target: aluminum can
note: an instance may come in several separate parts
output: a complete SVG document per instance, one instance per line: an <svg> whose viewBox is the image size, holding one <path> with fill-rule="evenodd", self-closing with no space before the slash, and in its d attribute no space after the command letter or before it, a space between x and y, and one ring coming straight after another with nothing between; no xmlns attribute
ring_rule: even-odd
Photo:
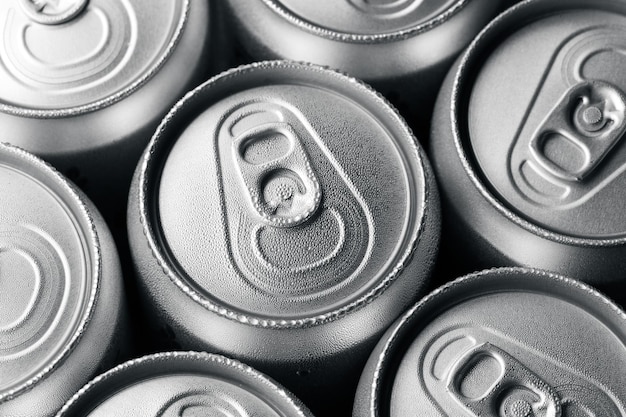
<svg viewBox="0 0 626 417"><path fill-rule="evenodd" d="M284 61L271 61L244 66L218 75L186 96L169 113L153 137L140 162L131 187L128 216L130 245L142 291L147 301L149 318L161 321L161 333L170 335L170 344L188 349L215 351L235 357L274 377L300 398L315 412L342 402L349 408L360 370L377 338L424 291L439 243L439 206L435 182L423 151L400 116L376 92L355 79L318 66Z"/></svg>
<svg viewBox="0 0 626 417"><path fill-rule="evenodd" d="M107 417L115 415L121 417L184 417L188 416L243 417L313 417L307 408L289 392L268 377L241 362L218 355L198 352L168 352L149 355L122 364L90 381L64 407L56 417Z"/></svg>
<svg viewBox="0 0 626 417"><path fill-rule="evenodd" d="M401 0L393 1L347 0L318 0L313 2L296 0L227 0L227 4L233 25L233 34L238 40L239 48L254 61L262 59L287 59L317 63L344 71L371 84L388 97L420 134L420 141L424 125L429 122L435 97L445 75L456 57L488 22L511 1L503 0Z"/></svg>
<svg viewBox="0 0 626 417"><path fill-rule="evenodd" d="M0 109L1 141L9 142L32 152L51 163L84 190L103 212L108 212L111 206L125 212L128 189L134 168L151 135L167 110L187 91L207 78L212 24L208 1L199 0L5 0L0 2L0 29L3 35L0 44Z"/></svg>
<svg viewBox="0 0 626 417"><path fill-rule="evenodd" d="M575 1L528 0L502 14L481 33L451 71L442 90L433 119L432 156L442 190L445 212L444 241L455 248L449 253L461 260L467 270L488 266L533 266L555 271L589 282L623 302L625 285L623 272L626 267L626 213L622 208L626 186L626 145L622 140L626 127L626 79L621 70L626 50L623 27L626 22L626 3L610 1Z"/></svg>
<svg viewBox="0 0 626 417"><path fill-rule="evenodd" d="M490 416L596 416L619 417L626 414L626 313L594 289L578 281L545 271L522 268L502 268L479 272L461 278L433 292L409 310L390 328L374 350L366 366L359 385L353 416L357 417L426 415L467 417Z"/></svg>
<svg viewBox="0 0 626 417"><path fill-rule="evenodd" d="M103 220L89 201L55 170L35 156L12 146L0 144L0 270L0 417L48 417L54 415L80 387L126 353L123 341L125 313L120 268L113 240Z"/></svg>

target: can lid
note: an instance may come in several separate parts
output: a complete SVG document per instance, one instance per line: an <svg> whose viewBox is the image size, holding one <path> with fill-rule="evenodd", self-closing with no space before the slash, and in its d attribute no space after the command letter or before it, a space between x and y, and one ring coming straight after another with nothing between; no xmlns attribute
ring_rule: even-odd
<svg viewBox="0 0 626 417"><path fill-rule="evenodd" d="M63 177L42 161L28 153L13 147L0 144L0 258L0 376L0 403L11 399L31 387L55 369L78 342L91 316L99 288L100 254L95 228L85 206L72 187Z"/></svg>
<svg viewBox="0 0 626 417"><path fill-rule="evenodd" d="M265 375L237 361L219 355L195 352L169 352L150 355L124 363L94 379L82 388L59 412L59 416L78 416L101 417L114 415L124 417L234 416L285 417L311 417L310 413L298 399Z"/></svg>
<svg viewBox="0 0 626 417"><path fill-rule="evenodd" d="M154 254L172 281L194 300L217 314L255 326L270 327L302 327L329 321L370 302L389 286L411 261L425 223L425 207L432 202L426 185L424 159L418 143L397 113L374 91L351 77L317 66L283 61L272 61L241 67L214 78L181 101L165 119L145 153L140 178L140 206L142 221ZM424 276L414 279L414 290L423 288Z"/></svg>
<svg viewBox="0 0 626 417"><path fill-rule="evenodd" d="M375 40L379 37L395 36L402 36L429 29L448 19L452 15L462 8L470 0L350 0L337 2L336 0L321 0L313 2L306 2L295 0L263 0L268 6L288 20L306 29L312 30L322 36L343 38L354 41L368 41Z"/></svg>
<svg viewBox="0 0 626 417"><path fill-rule="evenodd" d="M189 0L8 0L0 2L0 30L3 35L0 44L0 82L2 89L0 96L0 111L35 117L60 117L94 110L113 103L127 96L151 78L169 57L183 31L188 14Z"/></svg>
<svg viewBox="0 0 626 417"><path fill-rule="evenodd" d="M626 387L623 371L626 367L626 314L607 299L585 284L543 271L518 268L504 268L479 272L459 279L432 293L405 314L391 329L383 341L382 354L376 357L376 374L371 385L366 386L373 394L370 404L373 415L405 416L409 415L500 416L544 416L597 415L616 417L624 415L626 408Z"/></svg>
<svg viewBox="0 0 626 417"><path fill-rule="evenodd" d="M622 209L626 186L626 143L623 139L626 132L626 78L621 69L626 63L626 6L609 1L584 2L569 0L565 1L528 1L502 15L483 32L470 49L463 64L464 82L471 79L460 100L461 112L466 112L467 125L461 127L461 134L466 135L464 144L492 193L512 211L527 221L553 232L576 238L602 240L626 239L626 211Z"/></svg>

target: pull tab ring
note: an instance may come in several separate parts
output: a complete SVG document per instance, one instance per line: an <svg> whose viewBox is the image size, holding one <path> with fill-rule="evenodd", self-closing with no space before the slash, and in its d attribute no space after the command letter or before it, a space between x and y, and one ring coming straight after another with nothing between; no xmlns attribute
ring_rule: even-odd
<svg viewBox="0 0 626 417"><path fill-rule="evenodd" d="M626 98L618 88L610 84L598 81L583 81L568 90L544 120L529 142L530 151L537 163L545 170L557 178L572 182L582 182L604 159L618 143L626 131ZM552 139L557 145L574 147L582 157L581 165L574 167L563 165L546 153L545 143Z"/></svg>
<svg viewBox="0 0 626 417"><path fill-rule="evenodd" d="M512 356L501 349L489 343L485 343L476 346L466 352L454 363L448 377L446 389L455 400L476 417L561 417L561 402L556 390ZM479 398L470 398L463 394L460 385L467 372L481 357L491 357L499 364L500 373L487 392L482 393Z"/></svg>

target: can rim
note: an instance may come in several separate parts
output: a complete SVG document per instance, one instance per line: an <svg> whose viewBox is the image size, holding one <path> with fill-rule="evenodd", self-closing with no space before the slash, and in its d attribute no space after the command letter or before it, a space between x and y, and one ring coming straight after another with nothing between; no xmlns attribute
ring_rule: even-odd
<svg viewBox="0 0 626 417"><path fill-rule="evenodd" d="M0 101L0 112L19 117L39 119L52 119L68 117L73 117L92 112L97 111L110 106L126 98L142 87L158 73L170 58L180 41L184 32L188 19L190 11L190 0L181 0L183 3L183 10L180 18L172 37L157 61L152 65L137 79L125 88L109 96L87 104L57 109L44 109L30 108L8 104Z"/></svg>
<svg viewBox="0 0 626 417"><path fill-rule="evenodd" d="M338 31L322 27L304 19L293 13L289 10L277 0L262 0L265 5L286 20L309 33L328 39L343 42L362 44L371 44L391 42L400 40L415 36L433 29L449 20L466 6L470 0L458 0L442 13L422 23L408 28L385 33L375 34L362 34Z"/></svg>
<svg viewBox="0 0 626 417"><path fill-rule="evenodd" d="M454 147L465 172L480 194L503 216L527 231L538 236L560 244L573 245L584 247L605 247L620 246L626 244L626 236L614 238L602 238L578 237L554 231L526 219L512 210L495 196L482 179L475 166L475 162L470 158L471 150L469 150L462 125L463 115L465 108L465 101L464 97L473 85L473 79L472 72L481 65L480 57L491 49L491 37L493 32L510 31L518 27L520 22L511 25L511 20L515 20L516 14L532 9L535 4L545 4L544 0L524 0L503 12L488 24L476 37L462 55L454 76L450 106L450 114Z"/></svg>
<svg viewBox="0 0 626 417"><path fill-rule="evenodd" d="M615 318L621 320L626 330L626 312L606 296L591 286L580 281L546 270L523 267L502 267L482 270L458 278L433 291L408 310L392 325L387 333L383 338L384 342L380 350L376 347L375 351L379 352L368 390L368 408L370 417L379 416L383 405L387 402L383 392L389 379L393 377L393 364L398 352L403 350L403 344L407 336L417 317L434 303L440 302L449 292L482 280L486 276L491 276L509 280L518 281L522 275L524 280L544 280L582 294L600 303L607 314L615 313ZM450 308L450 302L445 305Z"/></svg>
<svg viewBox="0 0 626 417"><path fill-rule="evenodd" d="M77 393L73 395L57 413L57 417L61 417L86 395L96 390L112 378L125 373L132 373L135 368L142 365L156 364L173 360L178 360L194 362L198 361L207 363L219 368L230 369L237 373L251 378L253 382L270 389L271 392L284 401L297 412L298 417L313 417L311 413L303 403L289 391L280 385L270 377L239 361L222 355L212 353L193 351L172 351L152 354L125 362L96 377L83 386Z"/></svg>
<svg viewBox="0 0 626 417"><path fill-rule="evenodd" d="M138 165L139 173L139 219L150 250L162 271L185 295L212 313L239 323L256 327L278 329L290 329L310 327L334 321L369 304L378 297L393 283L416 252L429 217L426 208L430 204L431 192L428 182L429 175L425 167L426 159L422 149L408 125L395 108L379 93L363 82L345 73L312 63L283 60L272 60L243 65L226 71L210 79L185 95L169 112L162 121L150 141ZM423 181L415 186L421 209L413 232L409 235L407 247L401 254L397 263L385 277L359 298L325 313L297 319L280 319L244 313L231 307L205 297L185 282L164 251L153 221L152 185L158 175L158 155L169 145L161 143L169 141L165 137L170 126L174 125L188 107L194 106L194 100L201 100L202 93L243 74L275 68L282 68L304 70L342 80L372 99L375 103L404 133L402 140L406 140Z"/></svg>
<svg viewBox="0 0 626 417"><path fill-rule="evenodd" d="M100 242L95 221L89 210L73 185L59 173L56 169L46 162L32 154L16 146L6 143L0 143L0 151L5 151L12 154L19 159L33 166L39 171L48 176L69 198L74 207L76 216L88 226L80 228L87 240L85 247L90 253L92 263L87 265L90 270L90 275L92 288L82 317L74 333L64 347L49 363L44 369L28 380L17 387L0 394L0 404L11 400L31 389L38 383L60 367L77 346L85 333L94 313L101 289L102 269L102 258Z"/></svg>

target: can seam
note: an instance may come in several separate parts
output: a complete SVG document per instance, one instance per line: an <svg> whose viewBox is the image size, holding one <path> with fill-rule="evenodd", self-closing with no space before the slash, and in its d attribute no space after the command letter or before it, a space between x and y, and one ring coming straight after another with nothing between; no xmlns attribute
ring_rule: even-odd
<svg viewBox="0 0 626 417"><path fill-rule="evenodd" d="M166 63L179 43L184 32L190 11L190 0L181 0L184 2L183 11L172 38L155 64L150 67L142 76L127 87L122 90L107 97L88 104L58 109L39 109L16 106L0 102L0 112L19 117L39 119L51 119L69 117L73 117L92 112L97 111L110 106L124 99L132 94L143 86L157 74Z"/></svg>
<svg viewBox="0 0 626 417"><path fill-rule="evenodd" d="M475 64L475 55L479 54L483 48L484 38L493 31L501 29L502 22L520 10L532 7L536 2L541 4L542 0L525 0L502 13L486 26L472 42L463 54L454 78L450 110L453 139L457 154L466 174L482 196L502 215L510 221L535 235L560 244L573 245L584 247L614 247L626 244L626 237L616 238L586 238L570 236L564 233L559 233L533 223L516 214L491 193L487 187L481 180L469 158L460 125L462 106L462 93L467 90L467 86L472 84L467 73Z"/></svg>
<svg viewBox="0 0 626 417"><path fill-rule="evenodd" d="M363 82L345 73L314 64L290 61L264 61L234 68L212 78L188 93L173 107L160 124L150 142L140 162L139 189L139 216L143 232L153 257L163 272L183 293L208 310L222 317L244 324L262 328L287 329L310 327L333 321L369 304L386 290L400 274L417 249L425 228L427 212L426 208L430 201L430 192L428 182L429 175L426 170L424 160L416 139L406 122L399 115L396 109L379 93ZM424 179L422 190L422 211L417 229L411 236L411 243L388 275L372 289L356 300L330 312L310 317L288 320L245 314L223 306L204 297L184 282L169 264L157 243L156 234L150 219L149 202L150 177L154 156L160 151L156 149L162 140L163 133L175 117L195 95L206 89L242 74L270 68L295 68L327 74L345 80L368 94L381 104L385 112L400 124L402 130L406 133L418 163L420 172Z"/></svg>
<svg viewBox="0 0 626 417"><path fill-rule="evenodd" d="M63 350L52 360L50 364L33 377L16 388L0 393L0 404L11 400L31 389L39 382L47 377L63 363L79 343L87 328L93 316L99 298L102 274L102 259L100 243L95 222L87 207L78 194L74 186L67 180L53 167L46 162L16 146L6 143L0 143L0 149L4 149L33 165L39 170L43 170L46 174L50 174L55 181L63 190L67 192L79 214L88 225L88 229L82 230L88 240L89 248L92 252L91 264L86 265L91 275L92 289L87 304L85 313L72 337Z"/></svg>
<svg viewBox="0 0 626 417"><path fill-rule="evenodd" d="M386 371L393 355L401 341L405 337L402 333L416 315L420 313L427 305L437 301L443 294L469 282L480 280L486 275L505 276L516 274L516 280L521 275L539 276L543 278L563 283L564 285L575 288L586 293L608 307L626 326L626 313L607 297L594 288L582 282L545 270L523 267L499 267L476 272L463 276L436 289L421 300L400 317L390 328L390 335L385 338L385 342L377 358L369 393L369 416L380 416L381 399L384 380L388 378Z"/></svg>
<svg viewBox="0 0 626 417"><path fill-rule="evenodd" d="M337 41L362 44L373 44L391 42L406 39L410 37L415 36L433 29L449 20L465 7L470 0L458 0L444 12L432 18L425 22L409 28L380 34L361 34L332 30L312 23L298 16L290 11L276 0L262 0L266 6L286 20L305 31L324 38Z"/></svg>
<svg viewBox="0 0 626 417"><path fill-rule="evenodd" d="M187 351L185 352L166 352L153 354L125 362L100 375L93 379L81 388L57 413L57 417L61 417L84 395L88 392L97 389L98 385L104 383L109 379L120 373L129 372L136 366L147 363L158 363L163 361L179 359L212 363L229 368L251 377L257 382L262 385L269 388L282 399L288 402L297 412L299 417L312 417L302 402L284 388L278 385L274 380L251 367L237 360L220 355L205 352Z"/></svg>

